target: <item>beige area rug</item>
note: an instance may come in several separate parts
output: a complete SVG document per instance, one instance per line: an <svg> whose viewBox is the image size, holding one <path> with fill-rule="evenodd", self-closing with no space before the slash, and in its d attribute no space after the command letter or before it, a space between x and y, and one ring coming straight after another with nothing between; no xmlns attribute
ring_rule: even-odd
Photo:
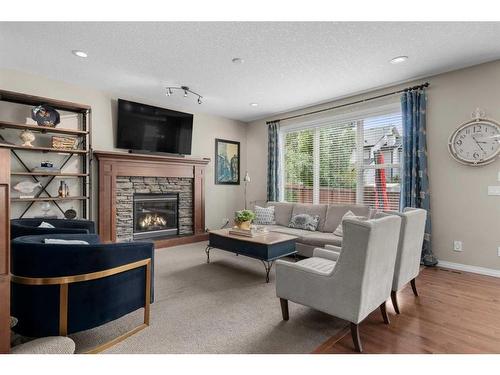
<svg viewBox="0 0 500 375"><path fill-rule="evenodd" d="M155 256L155 302L151 307L151 322L150 326L109 349L105 353L304 353L310 353L325 341L345 328L347 322L303 306L290 303L290 321L282 321L279 299L275 296L275 277L273 265L270 283L266 285L264 266L260 261L215 249L211 250L211 263L207 265L204 251L206 242L157 250ZM76 341L77 352L81 352L115 337L141 322L143 310L141 309L118 320L91 330L70 336Z"/></svg>

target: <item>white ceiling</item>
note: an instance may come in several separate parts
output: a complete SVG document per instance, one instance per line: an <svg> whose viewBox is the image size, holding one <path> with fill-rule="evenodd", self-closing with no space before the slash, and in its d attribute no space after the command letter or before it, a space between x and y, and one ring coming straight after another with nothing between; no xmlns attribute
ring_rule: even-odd
<svg viewBox="0 0 500 375"><path fill-rule="evenodd" d="M311 105L355 93L407 80L452 70L500 58L500 23L462 23L316 22L243 22L78 23L11 23L1 22L0 27L0 67L21 70L76 84L103 90L121 97L135 98L151 104L189 112L202 112L247 121ZM164 86L183 84L204 96L204 104L198 105L193 97L185 98L179 93L170 97L165 96ZM408 55L410 60L400 65L392 65L388 61L397 55ZM75 49L85 50L90 56L81 60L70 53ZM246 63L237 66L230 61L234 57L242 57ZM251 102L259 103L259 107L250 107Z"/></svg>

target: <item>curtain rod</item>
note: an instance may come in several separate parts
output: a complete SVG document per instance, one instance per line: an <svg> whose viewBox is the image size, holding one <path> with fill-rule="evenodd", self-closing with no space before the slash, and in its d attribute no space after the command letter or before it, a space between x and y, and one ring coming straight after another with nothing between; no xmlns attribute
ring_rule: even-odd
<svg viewBox="0 0 500 375"><path fill-rule="evenodd" d="M374 100L393 95L401 93L415 90L425 88L429 86L429 81L422 84L410 87L396 91L364 99L356 101L335 106L327 108L305 113L287 117L279 119L265 122L268 124L277 121L282 121L289 120L306 116L319 113L336 109L357 104L363 103Z"/></svg>

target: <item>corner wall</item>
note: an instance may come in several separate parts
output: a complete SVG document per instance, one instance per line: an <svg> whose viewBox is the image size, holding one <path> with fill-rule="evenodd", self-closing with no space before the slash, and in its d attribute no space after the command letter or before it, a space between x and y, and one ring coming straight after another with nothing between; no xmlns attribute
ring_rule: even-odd
<svg viewBox="0 0 500 375"><path fill-rule="evenodd" d="M471 113L477 106L486 111L487 117L500 121L500 60L468 68L447 73L350 98L336 101L298 111L290 112L250 123L247 130L248 170L252 180L248 188L248 201L266 200L267 168L267 132L266 121L340 104L388 92L426 81L431 82L428 91L427 122L430 186L431 190L432 230L433 249L439 259L449 262L500 270L500 257L496 254L500 245L500 196L487 196L487 185L500 185L497 176L500 172L500 158L488 166L476 167L464 166L454 161L448 153L447 143L450 135L459 125L471 119ZM454 239L463 241L463 252L454 252L452 248Z"/></svg>

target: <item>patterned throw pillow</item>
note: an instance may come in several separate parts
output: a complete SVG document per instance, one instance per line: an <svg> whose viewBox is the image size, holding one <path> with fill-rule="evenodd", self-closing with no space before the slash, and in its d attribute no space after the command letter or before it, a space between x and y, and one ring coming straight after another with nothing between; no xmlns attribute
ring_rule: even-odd
<svg viewBox="0 0 500 375"><path fill-rule="evenodd" d="M275 223L275 207L273 206L265 207L255 206L254 210L255 214L254 224L261 225L274 225Z"/></svg>
<svg viewBox="0 0 500 375"><path fill-rule="evenodd" d="M319 215L316 215L312 216L308 214L298 214L293 216L292 217L289 224L290 229L291 228L302 229L310 231L316 231L319 223L320 218Z"/></svg>

